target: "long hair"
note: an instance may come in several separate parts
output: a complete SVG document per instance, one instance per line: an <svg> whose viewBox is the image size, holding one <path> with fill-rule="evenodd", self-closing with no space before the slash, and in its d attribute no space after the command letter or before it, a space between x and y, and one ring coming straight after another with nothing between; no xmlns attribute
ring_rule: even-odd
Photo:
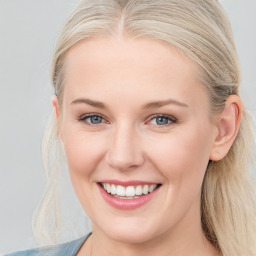
<svg viewBox="0 0 256 256"><path fill-rule="evenodd" d="M209 97L212 114L219 113L224 109L227 97L232 94L239 95L240 75L240 69L230 23L218 0L83 0L67 21L59 38L53 58L52 71L52 81L61 109L64 88L63 83L65 72L65 57L68 50L79 41L86 38L107 37L119 35L126 35L133 38L149 38L163 41L177 48L197 64L201 71L200 79L207 89ZM201 213L202 227L207 238L220 252L224 256L256 256L256 222L255 187L250 174L250 167L253 162L253 153L254 140L250 117L244 106L242 114L242 120L238 134L229 152L222 160L210 163L207 169L202 187L201 204ZM57 230L59 215L57 215L55 195L59 170L57 162L61 150L54 151L56 158L52 158L53 151L49 149L53 141L58 141L58 133L56 124L54 120L45 137L46 144L43 152L47 152L45 159L52 159L52 164L46 166L48 181L47 188L34 216L34 230L36 234L57 234L49 231L53 228ZM55 222L48 221L51 211L55 217Z"/></svg>

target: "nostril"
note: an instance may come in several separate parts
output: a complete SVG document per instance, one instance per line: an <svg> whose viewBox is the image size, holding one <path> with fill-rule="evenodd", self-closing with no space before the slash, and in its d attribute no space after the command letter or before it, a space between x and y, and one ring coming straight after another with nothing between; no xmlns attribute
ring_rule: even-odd
<svg viewBox="0 0 256 256"><path fill-rule="evenodd" d="M134 130L128 127L131 126L123 123L118 125L118 127L115 131L114 137L110 137L108 148L105 156L105 160L107 164L116 169L124 170L128 170L136 168L142 165L144 161L144 156L141 148L141 144Z"/></svg>
<svg viewBox="0 0 256 256"><path fill-rule="evenodd" d="M122 170L129 170L134 169L142 165L144 161L143 156L134 155L130 154L131 155L127 154L122 155L120 152L116 154L109 154L107 155L105 160L108 165L115 169Z"/></svg>

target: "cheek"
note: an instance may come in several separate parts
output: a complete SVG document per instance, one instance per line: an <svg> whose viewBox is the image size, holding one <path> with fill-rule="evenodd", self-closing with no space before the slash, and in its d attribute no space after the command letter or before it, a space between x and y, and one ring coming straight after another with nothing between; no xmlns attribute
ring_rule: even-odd
<svg viewBox="0 0 256 256"><path fill-rule="evenodd" d="M178 221L179 218L190 209L194 209L197 214L198 209L199 209L201 190L203 180L209 158L209 138L206 133L197 129L190 129L185 132L178 132L169 136L169 137L154 144L154 153L151 151L151 161L163 176L167 185L166 187L165 185L166 195L162 203L165 207L167 213L168 212Z"/></svg>
<svg viewBox="0 0 256 256"><path fill-rule="evenodd" d="M154 164L162 173L168 180L168 182L181 183L185 182L189 183L193 180L196 182L201 182L204 176L205 171L209 160L210 148L209 134L204 130L199 127L190 128L190 129L179 130L178 132L174 132L170 134L165 137L159 138L157 142L153 143L154 147L151 147L151 159Z"/></svg>
<svg viewBox="0 0 256 256"><path fill-rule="evenodd" d="M95 134L87 134L83 131L78 129L74 129L70 129L64 130L63 137L63 141L66 157L68 164L70 173L73 177L75 175L80 176L87 175L91 173L102 158L104 150L104 143L101 137Z"/></svg>
<svg viewBox="0 0 256 256"><path fill-rule="evenodd" d="M94 207L94 203L91 199L91 192L93 189L93 181L95 181L95 170L98 166L101 161L103 155L104 149L104 145L103 141L101 137L95 134L88 134L83 130L76 127L71 126L63 128L63 140L64 148L68 165L69 173L71 182L74 190L82 206L88 215L91 216L91 211Z"/></svg>

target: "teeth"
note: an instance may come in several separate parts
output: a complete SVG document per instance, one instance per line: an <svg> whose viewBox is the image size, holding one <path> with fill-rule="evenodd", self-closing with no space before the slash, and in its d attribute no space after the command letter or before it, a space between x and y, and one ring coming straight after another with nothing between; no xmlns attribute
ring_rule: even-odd
<svg viewBox="0 0 256 256"><path fill-rule="evenodd" d="M111 188L110 184L107 184L106 186L108 194L109 193L111 192Z"/></svg>
<svg viewBox="0 0 256 256"><path fill-rule="evenodd" d="M125 187L120 185L116 185L107 183L102 183L103 188L110 194L115 195L115 197L121 198L124 199L133 199L134 197L137 198L137 196L146 195L149 193L153 192L157 187L157 184L149 185L145 185L129 186Z"/></svg>
<svg viewBox="0 0 256 256"><path fill-rule="evenodd" d="M149 190L149 186L148 185L144 185L143 188L143 194L146 194L144 195L148 194Z"/></svg>
<svg viewBox="0 0 256 256"><path fill-rule="evenodd" d="M151 193L152 192L156 189L157 185L155 183L153 186L152 184L149 188L149 192Z"/></svg>
<svg viewBox="0 0 256 256"><path fill-rule="evenodd" d="M116 192L117 189L115 185L113 183L111 186L111 194L114 195L118 192Z"/></svg>
<svg viewBox="0 0 256 256"><path fill-rule="evenodd" d="M126 191L125 187L124 187L120 185L118 185L116 190L116 194L119 196L125 196L126 195Z"/></svg>
<svg viewBox="0 0 256 256"><path fill-rule="evenodd" d="M134 197L135 195L135 188L132 186L128 186L126 189L126 197Z"/></svg>
<svg viewBox="0 0 256 256"><path fill-rule="evenodd" d="M142 190L143 192L142 187L141 185L137 186L136 187L136 193L135 191L136 195L140 195L138 196L142 195Z"/></svg>

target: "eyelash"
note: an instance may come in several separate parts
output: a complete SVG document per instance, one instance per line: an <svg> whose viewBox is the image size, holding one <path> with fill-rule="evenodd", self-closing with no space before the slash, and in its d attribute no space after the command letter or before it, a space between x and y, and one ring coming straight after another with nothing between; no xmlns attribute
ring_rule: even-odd
<svg viewBox="0 0 256 256"><path fill-rule="evenodd" d="M103 119L101 120L105 120L105 119L102 115L95 113L89 113L91 114L87 114L81 115L78 119L78 121L85 122L87 125L92 126L97 126L101 124L103 124L101 123L97 124L94 124L86 120L92 117L98 117ZM109 122L106 121L104 122L102 123L107 123Z"/></svg>
<svg viewBox="0 0 256 256"><path fill-rule="evenodd" d="M90 126L97 126L102 124L103 123L109 123L101 114L93 113L89 113L91 114L87 114L81 115L78 119L78 121L83 122ZM156 126L161 127L165 127L169 126L178 122L178 120L174 117L169 115L161 114L156 114L152 116L151 116L149 120L149 121L145 122L148 123L157 118L164 118L168 120L168 124L158 125L156 123ZM103 118L101 119L106 121L96 124L94 124L86 120L92 117L96 117Z"/></svg>
<svg viewBox="0 0 256 256"><path fill-rule="evenodd" d="M157 125L156 123L157 126L162 127L166 127L174 124L177 123L178 120L174 117L169 115L161 114L157 114L153 115L150 119L149 122L157 118L164 118L168 120L168 123L163 125Z"/></svg>

